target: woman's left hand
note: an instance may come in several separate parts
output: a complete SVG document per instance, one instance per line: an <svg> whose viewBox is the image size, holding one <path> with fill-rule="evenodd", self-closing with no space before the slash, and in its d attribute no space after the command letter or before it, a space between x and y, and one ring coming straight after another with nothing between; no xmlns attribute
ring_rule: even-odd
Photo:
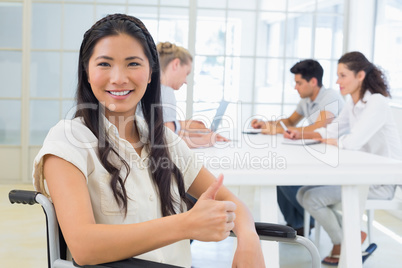
<svg viewBox="0 0 402 268"><path fill-rule="evenodd" d="M237 248L234 256L232 264L232 268L261 268L265 267L265 264L263 255L259 238L257 234L250 235L245 236L247 237L238 238Z"/></svg>

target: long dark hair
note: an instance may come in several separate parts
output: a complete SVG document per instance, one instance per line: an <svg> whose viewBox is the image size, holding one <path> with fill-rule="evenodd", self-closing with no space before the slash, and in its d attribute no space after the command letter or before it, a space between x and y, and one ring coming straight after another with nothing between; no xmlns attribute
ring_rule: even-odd
<svg viewBox="0 0 402 268"><path fill-rule="evenodd" d="M142 22L134 17L122 14L113 14L105 17L96 22L84 35L79 54L78 79L78 86L76 96L78 108L82 105L93 104L91 109L78 109L74 117L82 117L86 125L98 139L98 150L100 160L103 166L111 175L110 185L117 203L121 206L126 214L128 198L125 186L125 182L130 172L130 166L118 153L113 142L106 131L102 116L104 109L94 95L88 80L88 62L98 41L105 37L126 34L140 42L149 62L152 73L150 82L141 101L142 112L148 127L152 126L152 131L149 131L150 151L149 155L150 165L153 181L157 186L160 198L162 215L166 216L178 213L175 209L177 204L183 212L182 200L189 206L192 202L187 198L182 174L170 157L165 138L163 119L161 107L160 70L158 55L156 47L152 37ZM172 174L177 184L181 200L174 200L172 194ZM110 160L112 155L117 156L123 164L119 167L114 166ZM120 172L123 166L126 170L126 176L122 178Z"/></svg>
<svg viewBox="0 0 402 268"><path fill-rule="evenodd" d="M360 100L364 97L365 92L368 90L373 94L375 93L379 93L387 97L391 97L389 90L388 83L386 78L382 71L368 60L361 52L354 51L345 54L338 60L338 64L340 63L345 64L348 69L354 72L355 76L359 71L364 71L366 75L362 83L360 93Z"/></svg>

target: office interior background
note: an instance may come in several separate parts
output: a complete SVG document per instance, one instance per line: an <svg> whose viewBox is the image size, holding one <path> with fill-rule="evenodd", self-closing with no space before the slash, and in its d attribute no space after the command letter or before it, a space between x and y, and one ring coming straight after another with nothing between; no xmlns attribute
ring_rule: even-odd
<svg viewBox="0 0 402 268"><path fill-rule="evenodd" d="M338 90L336 70L338 58L345 52L356 50L363 52L366 56L385 71L391 88L393 105L402 106L402 0L152 0L0 0L0 184L2 193L8 192L12 186L17 185L25 189L32 188L32 163L49 129L61 119L70 118L74 112L74 94L76 86L78 51L84 32L96 21L107 14L120 12L136 16L144 22L156 42L169 41L188 48L194 57L193 70L186 85L176 92L180 118L195 118L210 122L221 99L231 102L226 113L235 127L245 127L252 116L257 115L268 118L291 115L300 97L294 89L293 75L289 71L290 67L299 60L307 58L316 58L324 68L324 86ZM37 227L44 225L42 212L30 208L22 212L8 203L5 193L0 205L3 215L1 241L6 241L0 251L3 261L13 263L17 260L27 264L19 267L34 267L33 263L38 263L41 268L46 260L44 230ZM388 227L396 232L391 234L381 231L379 255L375 263L381 263L381 267L399 267L398 248L401 243L400 220L396 221L385 212L379 216L391 223ZM205 253L201 248L194 258L205 262ZM301 253L293 248L285 257L292 259ZM402 220L402 211L391 213ZM229 244L228 253L233 245ZM384 233L394 238L389 239Z"/></svg>
<svg viewBox="0 0 402 268"><path fill-rule="evenodd" d="M180 118L200 118L206 122L211 120L220 101L225 100L231 102L226 114L233 119L234 127L244 127L253 115L269 116L288 116L294 109L300 97L294 89L293 75L289 71L290 67L300 59L316 58L324 67L324 86L337 89L336 80L337 59L346 51L360 50L371 60L386 71L392 91L394 104L402 104L402 10L402 0L199 0L49 0L45 1L29 0L0 0L0 107L0 183L31 183L32 161L50 128L63 118L70 118L74 111L78 50L84 33L96 20L110 13L126 13L141 18L153 36L155 41L169 41L188 48L194 57L193 69L188 81L177 93Z"/></svg>

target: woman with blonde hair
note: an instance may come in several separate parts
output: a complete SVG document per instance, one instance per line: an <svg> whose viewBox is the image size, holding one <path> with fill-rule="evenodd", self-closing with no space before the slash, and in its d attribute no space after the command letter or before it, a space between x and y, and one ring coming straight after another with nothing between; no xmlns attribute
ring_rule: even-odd
<svg viewBox="0 0 402 268"><path fill-rule="evenodd" d="M213 145L217 141L227 141L227 139L216 133L209 131L203 122L196 120L188 120L182 121L177 119L177 103L174 91L180 89L183 84L187 84L187 76L191 73L193 58L189 51L183 47L167 42L161 42L157 44L157 48L160 60L161 72L161 93L164 119L165 125L177 134L181 136L190 148L209 146Z"/></svg>

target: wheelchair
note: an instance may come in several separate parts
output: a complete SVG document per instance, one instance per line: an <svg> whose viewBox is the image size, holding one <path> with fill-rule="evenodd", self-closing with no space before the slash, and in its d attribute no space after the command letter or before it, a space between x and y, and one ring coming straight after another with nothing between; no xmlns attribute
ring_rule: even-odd
<svg viewBox="0 0 402 268"><path fill-rule="evenodd" d="M35 205L33 204L40 204L44 211L46 218L48 268L72 268L76 267L89 268L101 268L105 267L116 268L135 268L139 267L154 268L160 268L179 267L172 265L149 261L136 258L129 258L124 260L95 265L87 265L81 266L72 261L67 261L67 246L62 233L59 227L53 204L49 199L40 193L35 191L17 190L11 190L9 193L9 199L11 203ZM287 226L276 224L256 222L255 224L256 230L259 236L260 240L273 241L288 243L295 243L303 245L310 253L312 260L312 267L315 268L321 267L321 259L318 251L313 242L306 238L296 235L296 231L292 228ZM230 236L235 236L233 232Z"/></svg>

